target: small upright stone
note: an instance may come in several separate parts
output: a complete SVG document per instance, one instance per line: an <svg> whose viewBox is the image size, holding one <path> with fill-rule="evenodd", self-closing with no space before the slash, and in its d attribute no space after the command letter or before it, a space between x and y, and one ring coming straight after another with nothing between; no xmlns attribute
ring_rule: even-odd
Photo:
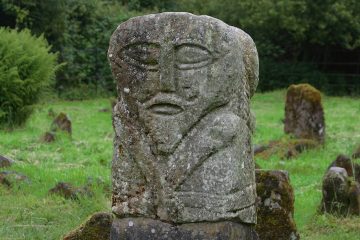
<svg viewBox="0 0 360 240"><path fill-rule="evenodd" d="M360 184L360 163L354 158L352 159L345 155L341 154L339 155L338 155L336 159L332 162L328 168L328 170L332 167L337 167L344 168L346 171L348 176L351 177Z"/></svg>
<svg viewBox="0 0 360 240"><path fill-rule="evenodd" d="M322 192L323 197L321 202L320 211L342 216L351 215L360 215L360 165L352 160L348 157L342 154L340 154L330 165L324 177L323 181Z"/></svg>
<svg viewBox="0 0 360 240"><path fill-rule="evenodd" d="M344 168L338 167L331 167L324 176L322 189L323 197L321 205L321 211L324 212L336 214L341 215L347 215L349 206L349 200L348 195L349 189L348 178L348 174Z"/></svg>
<svg viewBox="0 0 360 240"><path fill-rule="evenodd" d="M56 134L53 132L47 131L47 133L46 131L42 137L41 136L41 141L48 143L54 142L56 139Z"/></svg>
<svg viewBox="0 0 360 240"><path fill-rule="evenodd" d="M359 145L352 155L352 159L353 158L355 159L360 158L360 145Z"/></svg>
<svg viewBox="0 0 360 240"><path fill-rule="evenodd" d="M321 143L323 143L325 139L325 125L324 114L321 99L321 93L315 88L308 84L299 84L297 85L291 85L288 89L286 98L285 113L284 129L285 133L289 134L293 134L296 138L312 139L316 140Z"/></svg>
<svg viewBox="0 0 360 240"><path fill-rule="evenodd" d="M65 113L61 112L54 120L52 123L51 127L51 131L54 132L55 132L58 130L64 131L70 134L71 136L72 130L72 124L70 118Z"/></svg>
<svg viewBox="0 0 360 240"><path fill-rule="evenodd" d="M328 170L332 167L338 167L343 168L345 169L348 176L354 176L354 171L355 171L353 162L351 160L349 157L343 154L339 154L335 160L331 163L327 170Z"/></svg>
<svg viewBox="0 0 360 240"><path fill-rule="evenodd" d="M123 239L124 230L122 223L132 221L131 229L139 233L139 237L130 239L166 239L163 234L170 228L171 239L213 239L223 229L227 229L231 232L242 232L242 236L237 234L219 239L251 239L253 235L251 230L256 221L254 164L252 156L251 132L253 119L250 113L250 99L256 88L258 80L258 60L256 48L252 39L242 30L229 26L217 19L206 16L198 16L187 13L162 13L133 18L119 25L111 38L108 54L113 74L117 81L118 97L113 114L113 124L115 131L114 154L112 170L113 190L113 210L121 224L113 224L112 239ZM133 222L129 217L143 217L145 221ZM186 228L186 225L193 222L193 228ZM203 227L203 231L199 231L195 226ZM155 224L153 228L148 227L150 223ZM195 238L198 232L202 237Z"/></svg>
<svg viewBox="0 0 360 240"><path fill-rule="evenodd" d="M12 165L14 161L11 159L7 157L0 155L0 168L10 167Z"/></svg>
<svg viewBox="0 0 360 240"><path fill-rule="evenodd" d="M256 230L261 240L295 240L300 239L299 235L297 231L293 216L294 212L294 203L295 199L292 186L290 184L288 174L286 171L274 170L260 170L256 169L256 175L257 193L259 201L257 207L257 217L258 221L256 226Z"/></svg>

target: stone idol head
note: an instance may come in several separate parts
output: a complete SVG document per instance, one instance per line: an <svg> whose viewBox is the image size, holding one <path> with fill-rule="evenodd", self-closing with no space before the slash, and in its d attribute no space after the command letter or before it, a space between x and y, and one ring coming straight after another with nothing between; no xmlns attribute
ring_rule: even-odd
<svg viewBox="0 0 360 240"><path fill-rule="evenodd" d="M256 49L250 37L240 30L225 24L219 20L206 16L198 16L186 13L164 13L133 18L118 26L110 41L110 46L108 54L113 73L117 81L119 100L124 107L123 111L128 113L129 117L137 120L154 144L152 151L159 155L167 155L173 153L180 141L201 118L213 110L226 106L230 108L241 108L241 96L248 98L252 95L257 85L258 63ZM256 69L247 69L247 65ZM247 42L250 46L246 46Z"/></svg>

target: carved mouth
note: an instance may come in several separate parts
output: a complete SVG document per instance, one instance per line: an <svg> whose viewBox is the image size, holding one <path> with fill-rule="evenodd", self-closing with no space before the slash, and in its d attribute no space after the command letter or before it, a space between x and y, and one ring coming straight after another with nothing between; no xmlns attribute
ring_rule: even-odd
<svg viewBox="0 0 360 240"><path fill-rule="evenodd" d="M154 104L147 108L152 112L152 113L160 115L174 115L178 114L183 111L183 108L180 106L176 104L170 103L157 103L155 104Z"/></svg>

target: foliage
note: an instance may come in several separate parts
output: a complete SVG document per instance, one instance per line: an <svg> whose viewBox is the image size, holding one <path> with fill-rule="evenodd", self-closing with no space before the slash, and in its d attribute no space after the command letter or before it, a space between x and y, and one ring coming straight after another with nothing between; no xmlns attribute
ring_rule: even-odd
<svg viewBox="0 0 360 240"><path fill-rule="evenodd" d="M251 35L257 46L260 58L260 89L265 90L277 89L281 87L287 87L289 83L309 81L308 82L317 86L322 86L322 90L332 94L349 94L350 91L360 93L360 74L357 78L347 79L343 73L349 73L349 66L344 66L339 71L339 76L328 75L332 70L333 65L325 69L319 70L321 66L325 66L329 60L335 62L359 62L348 57L342 59L337 56L339 51L360 49L360 1L354 0L326 0L319 2L308 0L260 0L256 1L250 0L179 0L176 10L194 12L200 14L204 14L216 17L230 24L243 29ZM357 72L358 65L354 65L351 71Z"/></svg>
<svg viewBox="0 0 360 240"><path fill-rule="evenodd" d="M32 112L32 105L37 103L41 94L46 88L50 86L55 76L55 72L58 67L56 63L57 59L57 54L49 53L50 49L47 42L42 36L38 37L32 36L28 30L19 31L0 28L0 60L1 58L0 71L0 126L11 127L20 125L24 123Z"/></svg>
<svg viewBox="0 0 360 240"><path fill-rule="evenodd" d="M107 51L109 38L117 23L125 20L131 16L124 12L118 11L119 15L117 16L109 14L110 10L113 6L107 6L103 3L99 1L94 1L83 0L79 1L69 1L69 5L66 11L67 18L65 20L66 30L64 31L62 39L58 39L61 53L60 59L68 64L60 76L56 86L65 88L70 87L76 87L82 84L92 84L100 88L109 90L114 89L113 81L107 59ZM121 10L119 7L111 11Z"/></svg>
<svg viewBox="0 0 360 240"><path fill-rule="evenodd" d="M117 25L132 16L163 11L184 11L209 15L220 19L231 25L242 28L252 36L256 43L260 58L260 68L262 72L260 82L262 90L270 90L285 86L294 81L309 81L315 85L324 85L322 89L330 93L341 93L360 92L360 77L357 69L360 65L337 65L338 76L329 75L333 70L333 66L325 65L329 62L358 62L356 53L360 48L360 1L354 0L326 0L319 2L308 0L186 0L53 0L44 1L24 0L0 0L0 24L20 29L27 27L34 33L38 35L42 33L53 47L53 51L59 51L60 55L59 60L67 64L57 76L56 85L57 89L63 92L72 88L77 88L84 83L94 85L97 90L102 89L114 91L114 85L106 57L109 37ZM352 57L345 53L342 58L337 57L339 51L351 51L355 53ZM356 74L347 78L346 73Z"/></svg>
<svg viewBox="0 0 360 240"><path fill-rule="evenodd" d="M55 87L62 92L72 88L78 88L84 84L94 85L96 90L100 92L104 90L111 91L115 89L113 80L107 58L107 51L109 38L119 23L136 14L127 10L115 1L95 0L57 0L43 1L21 0L14 1L10 0L1 0L3 11L9 18L16 16L15 27L21 29L25 27L30 27L31 31L37 34L43 33L53 47L54 51L59 51L59 60L67 65L58 73Z"/></svg>
<svg viewBox="0 0 360 240"><path fill-rule="evenodd" d="M64 89L59 89L59 96L61 99L73 101L74 100L83 100L96 98L101 97L110 97L114 95L109 91L107 91L103 88L95 86L97 85L91 84L85 84L81 83L79 85Z"/></svg>
<svg viewBox="0 0 360 240"><path fill-rule="evenodd" d="M176 8L176 0L121 0L121 2L124 6L125 5L131 10L141 11L145 9L156 9L161 11L163 10L172 9Z"/></svg>
<svg viewBox="0 0 360 240"><path fill-rule="evenodd" d="M179 7L181 10L192 11L203 14L207 14L218 18L232 25L245 29L255 40L260 51L261 56L278 58L285 57L297 57L299 53L306 44L333 45L339 45L343 47L352 49L360 47L360 17L358 13L360 10L360 2L355 0L325 0L320 3L309 0L260 0L258 1L246 0L239 1L235 0L180 0Z"/></svg>
<svg viewBox="0 0 360 240"><path fill-rule="evenodd" d="M318 70L316 68L314 65L306 63L275 62L269 58L264 58L261 62L260 75L261 79L259 82L258 90L262 91L266 91L278 89L285 88L292 84L304 83L308 83L312 85L321 90L329 91L330 87L329 82L326 76Z"/></svg>

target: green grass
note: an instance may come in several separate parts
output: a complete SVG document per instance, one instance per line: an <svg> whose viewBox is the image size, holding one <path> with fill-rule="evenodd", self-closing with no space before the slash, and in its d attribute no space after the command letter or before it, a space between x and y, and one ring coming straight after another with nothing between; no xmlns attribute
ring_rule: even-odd
<svg viewBox="0 0 360 240"><path fill-rule="evenodd" d="M9 132L0 131L0 153L16 160L15 164L9 169L26 175L31 179L31 183L20 183L9 189L0 186L0 239L58 239L66 233L78 225L91 214L97 211L110 211L110 197L105 194L101 186L94 188L95 196L82 198L78 201L66 200L60 197L49 195L47 191L59 181L70 182L76 186L83 186L89 177L96 179L100 178L110 185L113 131L111 124L111 113L97 111L102 108L110 107L109 99L94 100L78 102L58 102L39 105L27 124L24 128ZM306 152L295 159L284 161L275 156L266 160L256 159L262 168L273 169L283 169L289 171L291 182L295 190L296 197L295 206L295 219L302 239L358 239L360 235L360 217L346 218L339 219L328 215L317 215L316 211L321 198L321 181L326 168L336 157L339 153L350 154L360 142L360 99L325 97L323 98L327 128L326 144L323 148ZM272 93L256 94L252 102L252 108L256 115L257 121L256 133L254 137L254 143L263 143L283 137L283 125L281 121L284 117L284 107L285 91L277 91ZM46 112L51 108L58 112L62 111L68 113L73 123L73 135L71 140L66 136L61 136L56 142L49 144L42 143L39 138L50 127L51 121Z"/></svg>
<svg viewBox="0 0 360 240"><path fill-rule="evenodd" d="M321 200L321 188L322 178L327 168L339 153L350 155L356 146L360 144L360 99L349 98L345 97L330 97L324 96L323 101L326 125L326 142L323 148L308 151L302 154L297 158L289 160L282 160L276 156L272 156L269 160L256 159L257 163L263 168L268 169L282 169L287 170L290 174L290 179L295 192L295 220L302 239L359 239L360 233L360 217L356 217L347 219L336 218L331 216L317 214L317 209ZM284 136L282 119L284 119L285 97L285 91L277 91L275 92L255 95L252 102L252 108L256 115L256 120L257 124L253 142L259 144L278 139Z"/></svg>
<svg viewBox="0 0 360 240"><path fill-rule="evenodd" d="M99 112L98 110L105 107L110 108L109 99L100 100L77 102L58 102L51 104L38 106L37 111L32 116L26 127L10 132L0 132L0 153L15 159L16 163L10 169L26 175L31 179L31 184L23 183L9 190L0 186L0 239L58 239L64 234L80 223L89 215L96 211L110 210L110 197L105 195L101 186L94 188L94 198L84 198L79 201L66 200L60 197L48 195L48 190L60 181L70 182L76 186L86 185L88 178L101 179L110 185L110 170L112 155L112 146L113 132L111 124L111 112ZM72 139L64 135L55 142L50 144L42 143L40 139L41 135L50 128L52 120L46 115L50 107L56 112L64 111L69 115L72 121L73 132Z"/></svg>

